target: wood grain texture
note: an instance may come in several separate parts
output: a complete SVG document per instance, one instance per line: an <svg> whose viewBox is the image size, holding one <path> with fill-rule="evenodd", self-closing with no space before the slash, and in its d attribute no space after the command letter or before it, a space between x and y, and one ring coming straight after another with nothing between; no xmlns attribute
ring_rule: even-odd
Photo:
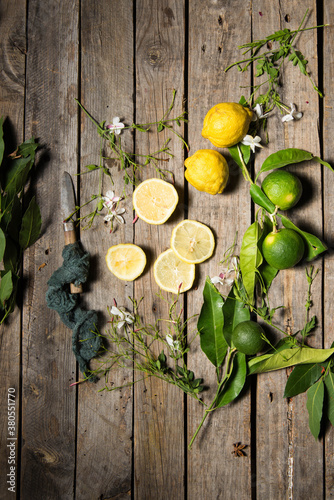
<svg viewBox="0 0 334 500"><path fill-rule="evenodd" d="M98 122L112 123L113 117L117 116L128 125L134 120L133 85L133 1L126 0L120 3L104 1L83 2L81 12L81 97L81 102ZM76 491L77 497L82 499L101 498L115 498L124 499L131 497L132 429L132 389L98 392L106 382L102 379L97 384L86 384L79 386ZM127 200L121 202L120 207L126 207L125 225L114 223L114 231L110 233L110 225L104 224L103 217L98 216L92 228L81 232L81 240L84 247L91 255L91 267L89 287L83 297L84 303L90 308L97 309L99 316L98 327L103 334L108 320L107 307L112 306L114 298L119 306L131 310L132 305L128 297L133 295L133 283L120 281L107 270L105 256L110 245L133 242L133 232L131 202L131 186L126 191ZM86 171L86 165L99 163L100 138L93 124L85 115L81 113L81 173ZM124 173L116 162L107 159L103 164L109 167L114 185L106 175L102 182L102 194L112 189L118 196L122 195ZM93 172L80 177L80 199L83 204L99 191L99 172ZM132 381L132 374L130 370L117 369L108 377L115 388ZM122 146L127 152L133 153L133 139L131 131L123 131L122 136ZM112 153L106 145L102 154L107 157ZM92 203L83 214L95 209ZM92 361L92 367L99 365Z"/></svg>
<svg viewBox="0 0 334 500"><path fill-rule="evenodd" d="M324 330L324 347L330 347L334 340L334 328L333 330L334 318L332 300L334 285L334 234L333 230L334 224L334 210L332 189L333 185L333 173L324 167L323 178L324 234L324 239L328 245L329 249L325 256L324 263L324 309L323 316L324 320L323 324ZM324 29L323 36L323 57L322 66L323 72L324 98L322 104L323 108L323 156L333 167L334 163L334 151L331 130L334 117L334 82L333 53L332 49L334 41L334 28L330 26ZM334 450L334 434L332 425L327 425L324 442L325 446L325 498L330 498L334 497L334 464L333 460ZM331 25L334 14L334 6L332 2L326 2L324 6L323 19L323 23Z"/></svg>
<svg viewBox="0 0 334 500"><path fill-rule="evenodd" d="M23 139L24 135L23 111L24 105L25 59L26 46L25 41L25 2L19 1L1 3L0 10L0 29L1 33L0 56L2 63L2 70L0 74L0 114L4 119L4 135L6 147L6 154L10 154ZM15 408L16 424L15 437L19 439L20 424L19 420L20 410L20 372L21 312L18 306L15 311L0 329L0 372L1 376L0 399L2 403L0 409L0 467L1 471L0 480L0 499L13 498L13 493L8 490L10 486L7 475L10 471L8 462L9 456L8 439L8 414L9 408L7 404L9 387L15 389ZM18 469L20 461L19 448L19 440L15 447L15 462L16 492L19 486Z"/></svg>
<svg viewBox="0 0 334 500"><path fill-rule="evenodd" d="M250 73L239 73L236 69L224 74L224 69L239 56L237 45L251 37L251 26L250 5L243 2L200 2L194 1L189 3L189 76L188 80L189 98L189 124L188 131L191 155L201 148L213 149L212 144L200 136L205 115L210 108L217 103L230 101L238 102L243 92L239 85L250 85ZM246 391L245 395L234 404L216 411L208 418L188 454L187 484L189 498L221 499L226 498L251 498L251 463L250 392ZM196 288L188 293L188 317L199 314L203 300L202 293L206 276L215 277L222 271L219 262L223 259L224 253L233 243L237 230L239 246L243 234L251 221L249 189L237 166L230 162L230 177L229 182L223 194L214 196L201 192L189 185L188 217L205 223L213 230L216 242L216 249L213 257L198 266ZM199 348L199 338L193 344L189 361L197 376L202 377L211 390L203 395L205 403L211 403L216 385L216 372ZM203 416L203 407L188 400L188 443ZM242 458L233 456L233 445L236 441L247 445L246 456ZM220 289L224 295L229 292L229 287ZM228 150L219 150L228 158Z"/></svg>
<svg viewBox="0 0 334 500"><path fill-rule="evenodd" d="M184 498L184 422L183 393L178 389L151 377L135 385L134 420L134 498L138 499L172 498L176 500ZM171 103L173 88L178 92L171 116L181 115L184 85L184 2L151 0L137 2L136 19L136 119L139 123L155 121L161 119ZM183 194L183 149L180 141L173 135L169 147L175 156L165 167L175 175L175 186L178 191L180 199L177 209L168 221L161 226L151 226L138 219L135 228L135 242L147 252L148 261L147 270L143 277L135 283L135 298L145 297L140 310L146 323L153 323L159 318L167 318L168 308L156 295L159 291L153 276L153 263L157 256L168 248L172 229L184 217ZM157 151L172 134L163 132L157 135L156 129L148 134L136 134L136 153L141 154ZM151 166L143 172L143 178L158 176ZM163 294L169 301L176 297L171 294ZM167 330L166 326L162 324L162 331Z"/></svg>
<svg viewBox="0 0 334 500"><path fill-rule="evenodd" d="M257 494L259 498L298 498L307 494L317 498L322 495L322 444L314 442L308 427L308 417L305 394L288 401L283 399L284 387L291 370L279 372L258 376L257 402ZM285 63L283 71L282 101L288 105L293 102L303 114L303 118L299 121L282 124L279 117L268 118L269 147L257 157L258 169L267 155L282 148L295 147L319 154L320 147L319 138L315 132L318 116L318 97L307 78L289 63ZM284 314L278 314L275 321L290 333L302 328L305 320L305 311L304 306L307 296L307 283L305 275L305 261L296 268L279 273L272 286L270 297L272 307L284 304ZM321 177L321 170L317 164L304 164L290 169L300 177L304 188L302 200L287 215L300 227L321 237L322 230ZM254 2L253 36L258 39L268 35L280 28L296 29L301 21L306 10L304 6L289 2L281 2L279 10L275 4L263 8L262 2ZM310 31L302 34L296 41L296 45L308 59L313 78L317 81L316 32ZM322 292L321 273L312 287L314 302L312 313L317 315L321 326L321 296ZM309 341L311 346L322 347L322 329L318 327ZM307 26L314 26L316 22L315 4L307 19ZM321 268L321 258L316 261L315 266Z"/></svg>
<svg viewBox="0 0 334 500"><path fill-rule="evenodd" d="M40 3L33 1L29 3L28 17L30 21L27 34L28 50L27 57L25 133L27 137L35 136L43 146L34 174L34 184L43 219L42 235L36 244L26 252L24 260L24 278L29 285L24 294L22 357L22 441L21 498L73 498L75 461L76 412L75 404L76 400L75 391L69 386L75 379L76 362L72 352L71 331L64 326L55 312L47 309L45 301L47 282L51 275L62 263L61 252L64 245L64 238L60 208L60 178L65 169L70 173L75 174L78 138L77 115L74 100L78 75L78 3L74 1ZM46 263L44 267L39 269L39 265Z"/></svg>

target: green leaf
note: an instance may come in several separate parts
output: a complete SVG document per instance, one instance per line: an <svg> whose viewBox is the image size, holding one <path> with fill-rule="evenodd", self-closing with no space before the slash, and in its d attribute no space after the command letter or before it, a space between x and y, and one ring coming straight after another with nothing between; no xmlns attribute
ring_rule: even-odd
<svg viewBox="0 0 334 500"><path fill-rule="evenodd" d="M159 132L160 132L165 128L164 124L160 122L158 125L157 130Z"/></svg>
<svg viewBox="0 0 334 500"><path fill-rule="evenodd" d="M9 271L1 277L0 288L0 300L3 305L4 305L7 300L8 300L12 293L13 289L12 273L13 272Z"/></svg>
<svg viewBox="0 0 334 500"><path fill-rule="evenodd" d="M258 205L266 210L269 214L273 214L275 211L275 206L269 199L259 186L255 184L251 184L250 189L250 194L253 201Z"/></svg>
<svg viewBox="0 0 334 500"><path fill-rule="evenodd" d="M296 50L292 47L291 48L291 53L289 56L289 62L290 60L295 67L298 63L298 66L303 74L307 76L307 72L306 67L308 62L300 51Z"/></svg>
<svg viewBox="0 0 334 500"><path fill-rule="evenodd" d="M92 164L88 165L84 168L86 168L90 171L93 171L100 168L99 166Z"/></svg>
<svg viewBox="0 0 334 500"><path fill-rule="evenodd" d="M333 167L327 162L321 159L320 157L314 156L313 159L319 163L325 166L331 170L334 171Z"/></svg>
<svg viewBox="0 0 334 500"><path fill-rule="evenodd" d="M309 335L312 330L316 327L316 316L313 316L305 325L301 331L301 335L303 338L303 339Z"/></svg>
<svg viewBox="0 0 334 500"><path fill-rule="evenodd" d="M10 270L14 273L17 273L18 271L20 259L21 256L19 252L18 245L16 242L14 242L10 236L7 236L6 243L5 254L4 252L3 261L4 269L6 272Z"/></svg>
<svg viewBox="0 0 334 500"><path fill-rule="evenodd" d="M254 291L257 278L256 273L263 260L261 253L258 247L258 243L262 234L262 230L258 222L254 222L245 232L243 238L240 253L240 267L243 283L247 294L251 303L254 301Z"/></svg>
<svg viewBox="0 0 334 500"><path fill-rule="evenodd" d="M326 389L326 393L327 411L328 418L333 426L334 424L334 375L330 370L324 380Z"/></svg>
<svg viewBox="0 0 334 500"><path fill-rule="evenodd" d="M281 369L300 364L306 364L321 363L327 360L334 352L334 348L328 349L317 349L304 346L302 347L296 347L272 354L266 354L250 359L248 363L249 374L256 373L262 373Z"/></svg>
<svg viewBox="0 0 334 500"><path fill-rule="evenodd" d="M3 117L1 117L0 120L0 165L1 165L3 158L5 146L3 138Z"/></svg>
<svg viewBox="0 0 334 500"><path fill-rule="evenodd" d="M302 236L306 249L306 260L309 261L313 260L315 257L327 250L327 246L318 238L310 233L301 230L295 225L286 217L279 213L276 215L281 218L283 225L287 228L292 229L296 231Z"/></svg>
<svg viewBox="0 0 334 500"><path fill-rule="evenodd" d="M247 165L250 159L251 153L251 151L250 146L243 145L242 143L237 143L239 144L228 148L232 158L243 171L243 167L239 154L238 146L240 148L245 165Z"/></svg>
<svg viewBox="0 0 334 500"><path fill-rule="evenodd" d="M243 302L236 299L234 292L234 288L232 288L229 293L229 294L224 303L223 308L224 324L223 328L223 332L225 339L229 346L231 345L231 339L232 333L235 327L241 322L246 321L250 319L250 312Z"/></svg>
<svg viewBox="0 0 334 500"><path fill-rule="evenodd" d="M285 388L284 397L292 397L304 392L320 378L322 372L322 368L321 364L307 364L295 366L289 377Z"/></svg>
<svg viewBox="0 0 334 500"><path fill-rule="evenodd" d="M311 432L316 439L318 438L320 431L320 427L322 415L323 408L324 394L324 385L322 377L320 380L309 388L307 392L307 408L309 415L309 425Z"/></svg>
<svg viewBox="0 0 334 500"><path fill-rule="evenodd" d="M222 297L209 278L207 277L203 292L204 301L201 310L197 325L200 336L200 342L201 348L208 358L217 368L221 366L226 354L228 346L223 334L224 317L223 314L222 309L224 302Z"/></svg>
<svg viewBox="0 0 334 500"><path fill-rule="evenodd" d="M222 407L228 404L237 398L244 386L246 379L247 372L246 355L238 351L233 358L233 366L231 374L225 384L219 396L217 401L216 408Z"/></svg>
<svg viewBox="0 0 334 500"><path fill-rule="evenodd" d="M22 218L22 223L19 235L19 243L22 249L26 249L37 241L40 234L41 226L41 217L40 210L36 202L35 197L33 197L30 202L29 205Z"/></svg>
<svg viewBox="0 0 334 500"><path fill-rule="evenodd" d="M256 178L256 180L261 173L271 170L281 168L290 164L298 163L304 161L311 160L314 158L312 153L307 152L307 151L294 148L289 148L287 149L281 150L268 156L262 165L260 170Z"/></svg>
<svg viewBox="0 0 334 500"><path fill-rule="evenodd" d="M1 228L0 229L0 261L4 260L3 259L6 247L6 238L5 234Z"/></svg>

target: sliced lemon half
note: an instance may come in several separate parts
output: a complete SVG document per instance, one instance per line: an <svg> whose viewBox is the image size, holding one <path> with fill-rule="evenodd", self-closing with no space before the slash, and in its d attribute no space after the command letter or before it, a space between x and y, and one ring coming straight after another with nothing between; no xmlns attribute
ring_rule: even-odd
<svg viewBox="0 0 334 500"><path fill-rule="evenodd" d="M180 287L180 292L184 292L190 289L194 281L195 275L195 264L189 264L179 259L172 249L169 249L159 255L154 264L154 278L159 287L166 291L168 291L177 294Z"/></svg>
<svg viewBox="0 0 334 500"><path fill-rule="evenodd" d="M133 195L133 205L137 216L141 219L150 224L162 224L167 221L176 208L178 201L178 195L176 189L172 184L161 179L152 178L144 181L135 188Z"/></svg>
<svg viewBox="0 0 334 500"><path fill-rule="evenodd" d="M171 248L182 261L189 263L201 263L210 257L213 253L215 246L214 236L210 228L199 222L192 220L186 219L182 221L173 229L171 239Z"/></svg>
<svg viewBox="0 0 334 500"><path fill-rule="evenodd" d="M118 244L109 248L105 257L108 269L119 279L127 281L133 281L143 273L146 263L146 256L144 251L139 246L132 244Z"/></svg>

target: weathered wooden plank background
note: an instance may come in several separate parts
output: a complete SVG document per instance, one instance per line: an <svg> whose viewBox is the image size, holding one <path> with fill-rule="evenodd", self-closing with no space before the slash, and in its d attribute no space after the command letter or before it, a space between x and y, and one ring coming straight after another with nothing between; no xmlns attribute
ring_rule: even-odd
<svg viewBox="0 0 334 500"><path fill-rule="evenodd" d="M178 390L151 378L120 392L98 392L104 382L69 387L79 376L71 347L71 333L45 304L46 284L53 271L59 267L64 240L59 207L59 182L64 169L74 176L99 158L99 140L89 119L79 111L75 97L99 120L120 116L125 123L153 121L160 118L171 102L172 89L177 89L174 116L187 109L190 123L181 130L190 144L190 154L209 145L200 135L205 112L217 102L240 100L242 86L252 85L252 72L222 71L240 56L237 45L267 35L282 27L296 28L309 7L307 26L333 22L334 2L259 1L223 0L135 0L108 1L2 0L0 7L0 115L7 117L6 131L11 133L12 146L34 135L44 147L32 185L42 210L43 232L37 243L25 254L20 306L1 330L0 479L0 499L16 497L8 491L7 408L7 388L15 388L17 399L16 498L29 499L206 499L317 499L334 497L333 429L327 429L324 437L316 443L309 431L305 397L299 396L287 402L282 396L287 374L283 371L255 378L241 400L212 414L189 453L186 447L201 418L203 408ZM182 298L188 318L200 311L204 277L219 274L218 264L225 250L232 244L237 230L240 238L254 217L246 185L238 169L231 166L229 185L224 195L215 197L199 192L184 182L183 167L186 152L175 137L170 144L174 157L169 163L181 201L169 222L158 228L139 221L134 225L130 195L126 202L125 223L112 234L102 224L81 233L82 244L92 255L91 279L81 299L86 307L98 309L102 329L107 320L107 307L116 299L118 304L131 308L129 296L144 297L142 313L149 323L166 315L166 306L155 297L158 290L152 274L152 264L157 255L168 247L172 227L186 216L208 224L215 233L217 248L213 258L198 266L195 287ZM269 153L285 147L302 147L334 163L334 153L331 133L333 118L333 27L305 33L296 41L309 61L313 77L323 88L326 97L320 101L307 79L291 66L284 68L282 94L284 102L295 102L304 114L302 121L283 125L278 115L269 119L269 144L256 157L255 172ZM311 164L301 175L307 188L293 218L300 226L322 236L330 247L324 259L316 260L322 270L314 286L314 306L319 322L313 345L328 347L334 341L332 299L334 287L333 232L333 173ZM303 268L280 273L272 290L272 305L286 305L281 321L286 327L299 328L303 323L302 308L307 291ZM104 256L109 246L122 242L135 242L146 250L150 260L144 275L133 284L119 282L105 269ZM159 149L169 135L158 134L124 134L125 147L140 154ZM189 355L189 366L212 387L216 375L195 342ZM78 196L85 201L99 181L91 175L75 177ZM247 444L246 456L238 459L231 453L235 441ZM131 382L138 375L119 369L115 383ZM116 193L123 187L123 172L113 168ZM142 172L142 179L156 175L151 168ZM203 396L209 401L210 391Z"/></svg>

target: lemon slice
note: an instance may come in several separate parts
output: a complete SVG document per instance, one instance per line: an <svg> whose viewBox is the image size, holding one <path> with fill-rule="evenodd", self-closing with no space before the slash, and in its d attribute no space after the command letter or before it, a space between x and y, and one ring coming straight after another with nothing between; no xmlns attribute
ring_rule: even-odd
<svg viewBox="0 0 334 500"><path fill-rule="evenodd" d="M109 248L105 257L108 269L119 279L127 281L133 281L143 272L146 264L146 256L143 250L135 244L119 244Z"/></svg>
<svg viewBox="0 0 334 500"><path fill-rule="evenodd" d="M193 283L195 276L195 265L186 263L178 258L171 248L159 255L154 264L154 278L159 287L166 291L172 292L177 294L180 286L180 292L184 292L190 289Z"/></svg>
<svg viewBox="0 0 334 500"><path fill-rule="evenodd" d="M178 202L178 195L176 190L173 185L161 179L152 178L144 181L134 190L133 197L133 205L137 216L141 219L150 224L164 224L174 211Z"/></svg>
<svg viewBox="0 0 334 500"><path fill-rule="evenodd" d="M192 220L188 220L186 219L181 222L173 229L171 239L171 248L180 259L188 263L201 263L210 257L213 253L215 246L215 242L213 234L210 228L199 222Z"/></svg>

